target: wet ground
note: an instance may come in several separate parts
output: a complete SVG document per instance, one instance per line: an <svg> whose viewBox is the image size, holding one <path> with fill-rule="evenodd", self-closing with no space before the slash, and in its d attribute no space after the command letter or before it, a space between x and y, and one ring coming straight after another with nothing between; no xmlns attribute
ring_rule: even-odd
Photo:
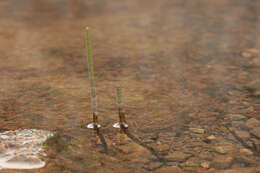
<svg viewBox="0 0 260 173"><path fill-rule="evenodd" d="M122 172L155 172L159 173L176 172L236 172L251 173L260 172L260 108L259 94L260 62L260 0L199 0L195 1L183 0L129 0L125 1L47 0L9 0L0 2L0 131L31 128L55 131L57 135L46 143L47 154L45 168L33 170L0 170L4 173L51 173ZM85 45L85 26L91 27L92 43L97 88L99 119L102 126L98 134L84 127L91 119L90 98ZM111 126L117 119L115 100L115 89L116 85L121 85L123 102L129 128L124 134Z"/></svg>

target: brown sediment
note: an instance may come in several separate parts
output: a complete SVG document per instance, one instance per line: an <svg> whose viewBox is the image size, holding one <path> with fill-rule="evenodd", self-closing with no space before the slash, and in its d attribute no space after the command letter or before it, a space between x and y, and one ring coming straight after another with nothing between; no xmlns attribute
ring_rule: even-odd
<svg viewBox="0 0 260 173"><path fill-rule="evenodd" d="M217 158L229 157L225 166L228 171L247 171L259 169L260 158L258 154L260 150L260 142L257 134L258 128L249 124L260 119L259 99L256 95L259 88L254 82L259 78L258 62L260 49L259 28L260 1L230 0L199 0L195 1L161 0L137 0L113 1L55 0L10 0L0 2L0 122L1 132L5 129L32 128L49 130L62 129L61 138L67 149L58 152L54 149L55 158L50 158L48 164L40 170L31 170L32 173L57 172L120 172L132 172L170 171L173 166L181 168L181 172L206 172L213 169L218 172L224 171ZM84 43L85 37L85 26L92 28L92 45L99 103L98 112L98 120L102 127L98 133L79 127L84 122L96 121L91 109L90 88ZM127 134L121 133L110 126L118 119L114 102L114 86L119 84L124 90L124 109L129 127ZM9 173L16 173L16 170L3 170ZM215 140L204 140L213 135ZM230 114L240 114L235 118Z"/></svg>

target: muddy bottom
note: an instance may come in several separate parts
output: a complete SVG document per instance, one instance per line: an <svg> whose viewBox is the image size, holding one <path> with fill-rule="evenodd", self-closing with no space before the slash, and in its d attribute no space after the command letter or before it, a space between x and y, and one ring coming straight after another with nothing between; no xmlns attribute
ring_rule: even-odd
<svg viewBox="0 0 260 173"><path fill-rule="evenodd" d="M53 132L57 135L45 143L47 156L44 160L46 164L43 168L31 170L22 170L2 169L0 173L53 173L118 172L122 173L145 172L165 173L170 172L233 172L254 173L260 171L260 105L259 96L260 60L260 0L199 0L195 1L159 0L94 1L76 0L9 0L0 2L0 132L19 129L41 129ZM90 26L97 89L99 121L102 126L98 133L85 127L92 119L85 45L85 26ZM123 106L126 113L126 120L129 127L124 133L112 126L118 119L115 101L115 89L117 85L121 85Z"/></svg>

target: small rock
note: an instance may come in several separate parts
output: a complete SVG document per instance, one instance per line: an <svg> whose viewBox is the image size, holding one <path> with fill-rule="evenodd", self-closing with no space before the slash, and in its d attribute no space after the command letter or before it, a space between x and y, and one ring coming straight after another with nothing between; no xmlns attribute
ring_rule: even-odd
<svg viewBox="0 0 260 173"><path fill-rule="evenodd" d="M245 154L248 155L253 155L253 152L248 149L244 148L243 148L239 150L241 151L240 152Z"/></svg>
<svg viewBox="0 0 260 173"><path fill-rule="evenodd" d="M223 147L222 147L219 146L215 148L216 152L220 153L221 154L226 154L228 152L226 151L225 151Z"/></svg>
<svg viewBox="0 0 260 173"><path fill-rule="evenodd" d="M153 172L154 173L182 173L181 169L177 167L173 166L171 167L169 167L161 168Z"/></svg>
<svg viewBox="0 0 260 173"><path fill-rule="evenodd" d="M252 54L248 52L242 52L242 56L246 58L248 58L252 57Z"/></svg>
<svg viewBox="0 0 260 173"><path fill-rule="evenodd" d="M243 115L239 114L228 114L227 116L230 120L235 121L243 120L247 119L247 117Z"/></svg>
<svg viewBox="0 0 260 173"><path fill-rule="evenodd" d="M239 138L244 139L245 139L245 140L250 138L250 136L249 132L240 130L235 130L235 133Z"/></svg>
<svg viewBox="0 0 260 173"><path fill-rule="evenodd" d="M231 167L233 159L231 156L226 156L228 157L224 156L219 156L215 158L212 164L213 167L216 168L221 169L225 169Z"/></svg>
<svg viewBox="0 0 260 173"><path fill-rule="evenodd" d="M255 80L251 82L245 86L252 94L254 96L260 96L260 79L256 79L258 80Z"/></svg>
<svg viewBox="0 0 260 173"><path fill-rule="evenodd" d="M207 162L203 162L200 164L202 168L209 169L210 167L210 163L206 161Z"/></svg>
<svg viewBox="0 0 260 173"><path fill-rule="evenodd" d="M260 52L256 49L252 48L251 49L247 49L241 53L243 57L248 58L250 58L258 54Z"/></svg>
<svg viewBox="0 0 260 173"><path fill-rule="evenodd" d="M246 123L246 125L249 129L253 129L259 127L260 127L260 121L254 118L250 118Z"/></svg>
<svg viewBox="0 0 260 173"><path fill-rule="evenodd" d="M256 58L254 59L249 63L254 67L260 67L260 58Z"/></svg>
<svg viewBox="0 0 260 173"><path fill-rule="evenodd" d="M171 161L177 161L181 162L184 161L192 155L181 152L177 151L177 152L172 153L166 156L165 158Z"/></svg>
<svg viewBox="0 0 260 173"><path fill-rule="evenodd" d="M251 130L251 132L252 134L259 138L260 138L260 127L257 127Z"/></svg>
<svg viewBox="0 0 260 173"><path fill-rule="evenodd" d="M206 138L211 141L216 140L216 137L213 135L211 135Z"/></svg>
<svg viewBox="0 0 260 173"><path fill-rule="evenodd" d="M205 132L205 130L204 129L196 128L189 128L189 130L195 133L202 134L206 133Z"/></svg>
<svg viewBox="0 0 260 173"><path fill-rule="evenodd" d="M157 141L156 144L160 145L162 143L159 141Z"/></svg>
<svg viewBox="0 0 260 173"><path fill-rule="evenodd" d="M226 148L226 146L217 146L216 148L215 146L215 151L221 154L224 154L228 153L229 149L230 148Z"/></svg>

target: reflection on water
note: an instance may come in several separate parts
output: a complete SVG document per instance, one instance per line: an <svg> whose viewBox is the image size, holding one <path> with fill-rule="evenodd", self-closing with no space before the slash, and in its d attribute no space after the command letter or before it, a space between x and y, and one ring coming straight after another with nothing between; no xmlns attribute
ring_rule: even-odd
<svg viewBox="0 0 260 173"><path fill-rule="evenodd" d="M46 131L42 130L29 129L26 129L22 130L6 131L2 133L0 133L0 145L1 149L0 158L0 169L6 169L4 168L15 169L30 169L41 168L45 166L45 162L44 162L39 158L40 154L42 156L46 156L46 155L42 150L42 145L47 139L53 135L51 132Z"/></svg>

